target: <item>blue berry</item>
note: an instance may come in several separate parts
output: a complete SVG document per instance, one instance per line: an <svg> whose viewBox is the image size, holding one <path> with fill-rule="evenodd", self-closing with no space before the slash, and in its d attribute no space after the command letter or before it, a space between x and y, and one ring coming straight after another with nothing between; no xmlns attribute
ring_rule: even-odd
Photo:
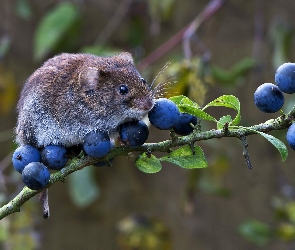
<svg viewBox="0 0 295 250"><path fill-rule="evenodd" d="M113 162L114 158L110 158L112 159L109 159L109 161L98 162L98 163L93 164L93 166L98 167L103 167L107 166L111 163ZM112 140L110 141L111 147L111 149L115 147L115 145L114 140Z"/></svg>
<svg viewBox="0 0 295 250"><path fill-rule="evenodd" d="M284 96L281 90L275 85L271 83L264 83L258 87L254 94L254 102L257 107L262 111L268 113L274 113L281 109L284 103Z"/></svg>
<svg viewBox="0 0 295 250"><path fill-rule="evenodd" d="M48 183L50 179L50 173L48 169L43 163L37 162L32 162L27 165L22 172L22 179L25 185L29 188L33 190L38 190L44 188Z"/></svg>
<svg viewBox="0 0 295 250"><path fill-rule="evenodd" d="M149 119L152 125L161 130L168 130L172 128L173 128L179 117L180 113L175 103L165 98L161 98L156 100L154 106L150 112L148 114Z"/></svg>
<svg viewBox="0 0 295 250"><path fill-rule="evenodd" d="M190 114L185 113L181 113L178 120L177 121L173 128L174 132L180 135L189 135L193 130L193 126L192 128L191 124L196 125L198 121L198 118Z"/></svg>
<svg viewBox="0 0 295 250"><path fill-rule="evenodd" d="M282 91L289 94L295 93L295 63L284 63L278 68L275 74L275 81L276 83L280 89Z"/></svg>
<svg viewBox="0 0 295 250"><path fill-rule="evenodd" d="M58 170L64 167L67 162L68 158L67 157L67 151L65 147L64 146L56 145L48 145L43 148L41 152L41 162L45 164L49 169Z"/></svg>
<svg viewBox="0 0 295 250"><path fill-rule="evenodd" d="M111 148L110 138L109 138L108 134L100 131L95 131L97 132L92 131L85 136L83 144L83 149L85 153L94 158L97 158L105 156L110 150Z"/></svg>
<svg viewBox="0 0 295 250"><path fill-rule="evenodd" d="M131 121L133 122L128 122L121 125L119 129L119 134L121 142L122 142L126 145L135 146L139 146L145 143L149 135L149 133L148 126L142 121Z"/></svg>
<svg viewBox="0 0 295 250"><path fill-rule="evenodd" d="M287 132L286 137L288 143L293 150L295 150L295 123L293 123L289 128Z"/></svg>
<svg viewBox="0 0 295 250"><path fill-rule="evenodd" d="M14 152L12 158L12 163L15 169L16 170L21 173L25 167L27 165L32 162L40 162L41 157L40 156L39 150L34 147L30 145L25 145L18 147Z"/></svg>

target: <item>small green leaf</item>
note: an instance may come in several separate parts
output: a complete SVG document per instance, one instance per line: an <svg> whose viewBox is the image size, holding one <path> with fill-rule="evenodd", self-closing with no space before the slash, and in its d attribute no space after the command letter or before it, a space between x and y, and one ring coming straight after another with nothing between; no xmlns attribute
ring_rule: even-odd
<svg viewBox="0 0 295 250"><path fill-rule="evenodd" d="M208 164L201 147L197 146L194 147L194 152L193 152L191 147L187 145L184 146L178 149L159 159L160 161L164 161L168 162L173 163L183 168L189 169L200 168L204 168L208 166Z"/></svg>
<svg viewBox="0 0 295 250"><path fill-rule="evenodd" d="M225 115L227 116L222 116L219 120L217 124L217 129L223 129L223 128L227 123L230 124L232 123L232 119L230 115Z"/></svg>
<svg viewBox="0 0 295 250"><path fill-rule="evenodd" d="M249 241L260 246L264 246L271 240L272 236L272 232L269 226L257 220L250 220L245 222L239 226L239 233Z"/></svg>
<svg viewBox="0 0 295 250"><path fill-rule="evenodd" d="M86 207L90 205L99 197L100 191L94 177L94 172L95 168L88 166L90 167L86 167L79 171L77 171L68 176L69 191L72 201L79 207Z"/></svg>
<svg viewBox="0 0 295 250"><path fill-rule="evenodd" d="M182 96L175 96L170 98L170 100L174 102L178 107L181 112L188 113L193 115L203 120L212 121L218 122L217 121L214 117L211 116L201 109L200 110L200 106L196 103L192 101L187 97L180 95Z"/></svg>
<svg viewBox="0 0 295 250"><path fill-rule="evenodd" d="M77 22L79 15L78 11L73 4L68 2L59 4L56 8L46 14L41 21L38 26L35 34L34 49L34 57L36 60L40 60L44 58L47 54L53 50L63 37L65 33L71 29L73 25Z"/></svg>
<svg viewBox="0 0 295 250"><path fill-rule="evenodd" d="M161 164L158 158L157 158L153 155L151 155L147 156L146 153L142 153L144 154L140 154L135 164L138 169L145 173L155 173L159 172L162 168Z"/></svg>
<svg viewBox="0 0 295 250"><path fill-rule="evenodd" d="M189 105L195 107L199 107L199 105L191 100L187 97L183 95L178 95L180 96L175 96L168 98L172 101L177 105Z"/></svg>
<svg viewBox="0 0 295 250"><path fill-rule="evenodd" d="M220 97L207 104L202 110L204 110L209 107L216 106L221 106L231 108L236 110L237 112L237 114L235 118L230 125L237 125L239 124L241 119L240 110L240 103L237 97L236 97L232 95L224 95Z"/></svg>
<svg viewBox="0 0 295 250"><path fill-rule="evenodd" d="M280 153L283 162L284 161L287 159L288 153L287 147L285 145L282 141L271 135L258 131L255 131L269 141L273 146L277 148L277 149Z"/></svg>

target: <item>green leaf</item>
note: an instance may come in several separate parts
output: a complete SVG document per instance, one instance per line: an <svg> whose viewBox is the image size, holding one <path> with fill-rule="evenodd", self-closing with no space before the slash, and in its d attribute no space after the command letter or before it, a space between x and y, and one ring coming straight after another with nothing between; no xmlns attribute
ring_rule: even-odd
<svg viewBox="0 0 295 250"><path fill-rule="evenodd" d="M176 104L181 112L188 113L193 115L203 120L212 121L218 122L217 121L214 117L211 116L201 109L200 110L200 106L196 103L192 101L187 97L182 95L178 96L175 96L170 98L168 98Z"/></svg>
<svg viewBox="0 0 295 250"><path fill-rule="evenodd" d="M269 141L273 146L277 148L277 149L280 153L283 162L284 161L287 159L288 153L287 147L285 145L282 141L271 135L258 131L255 131Z"/></svg>
<svg viewBox="0 0 295 250"><path fill-rule="evenodd" d="M198 107L199 109L199 105L191 100L187 97L183 95L178 95L180 96L175 96L168 98L172 101L178 106L179 105L189 105L194 107Z"/></svg>
<svg viewBox="0 0 295 250"><path fill-rule="evenodd" d="M95 168L90 166L88 166L79 171L77 171L68 176L67 178L69 186L69 190L70 196L73 202L79 207L86 207L90 205L99 197L100 191L98 186L95 180L94 175Z"/></svg>
<svg viewBox="0 0 295 250"><path fill-rule="evenodd" d="M69 2L65 2L60 4L55 8L44 16L37 28L34 39L34 56L35 60L40 60L44 58L47 54L53 50L63 37L72 27L77 21L79 17L79 13L75 6Z"/></svg>
<svg viewBox="0 0 295 250"><path fill-rule="evenodd" d="M189 169L200 168L204 168L208 166L208 164L201 147L197 146L194 147L194 153L189 145L186 145L178 149L159 159L160 161L164 161L168 162L173 163L183 168Z"/></svg>
<svg viewBox="0 0 295 250"><path fill-rule="evenodd" d="M241 119L240 110L240 103L237 97L236 97L232 95L224 95L220 97L219 97L206 105L203 109L204 110L209 107L216 106L214 107L219 106L231 108L237 111L237 114L234 120L228 125L237 125L239 124Z"/></svg>
<svg viewBox="0 0 295 250"><path fill-rule="evenodd" d="M230 115L225 115L227 116L222 116L219 120L217 124L217 129L222 129L227 123L230 124L232 123L232 119Z"/></svg>
<svg viewBox="0 0 295 250"><path fill-rule="evenodd" d="M142 153L144 154L140 154L135 164L138 169L145 173L155 173L159 172L162 168L160 161L153 155L149 155L148 157L146 153Z"/></svg>
<svg viewBox="0 0 295 250"><path fill-rule="evenodd" d="M245 222L239 226L239 231L241 235L247 239L247 240L260 246L264 246L269 242L272 237L272 232L269 226L257 220L250 220L246 222Z"/></svg>

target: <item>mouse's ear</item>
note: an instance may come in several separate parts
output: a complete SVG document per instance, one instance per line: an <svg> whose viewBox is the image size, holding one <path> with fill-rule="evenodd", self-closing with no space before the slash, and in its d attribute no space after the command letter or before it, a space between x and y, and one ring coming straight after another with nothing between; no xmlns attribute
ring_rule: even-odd
<svg viewBox="0 0 295 250"><path fill-rule="evenodd" d="M86 69L81 71L79 75L79 83L80 87L86 91L89 90L94 89L96 88L101 77L103 77L106 73L103 71L93 67L87 67Z"/></svg>
<svg viewBox="0 0 295 250"><path fill-rule="evenodd" d="M117 59L121 62L129 63L133 64L133 59L131 54L127 52L124 52L120 53L117 57L116 55L116 59Z"/></svg>

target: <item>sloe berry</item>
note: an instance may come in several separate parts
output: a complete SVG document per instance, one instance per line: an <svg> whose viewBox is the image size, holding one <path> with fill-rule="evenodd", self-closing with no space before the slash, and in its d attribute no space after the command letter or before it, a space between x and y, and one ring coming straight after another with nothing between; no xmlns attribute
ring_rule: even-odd
<svg viewBox="0 0 295 250"><path fill-rule="evenodd" d="M152 109L148 114L149 119L152 125L161 130L168 130L172 128L173 128L179 117L180 113L175 103L168 99L164 98L159 98L159 99L155 101L154 107Z"/></svg>
<svg viewBox="0 0 295 250"><path fill-rule="evenodd" d="M148 137L149 133L148 126L142 121L131 121L133 122L128 122L121 125L119 129L119 134L121 142L122 142L126 145L135 146L139 146L143 144L144 144Z"/></svg>
<svg viewBox="0 0 295 250"><path fill-rule="evenodd" d="M105 156L110 150L111 148L110 138L109 138L108 134L100 131L92 131L87 134L84 139L83 144L83 149L85 153L94 158L97 158Z"/></svg>
<svg viewBox="0 0 295 250"><path fill-rule="evenodd" d="M196 125L198 121L198 119L197 117L190 114L185 113L181 113L179 117L179 118L175 124L173 128L174 132L178 134L183 136L188 135L193 131L193 127L190 125Z"/></svg>
<svg viewBox="0 0 295 250"><path fill-rule="evenodd" d="M275 74L275 81L276 83L280 89L282 91L289 94L295 93L295 63L284 63L278 68Z"/></svg>
<svg viewBox="0 0 295 250"><path fill-rule="evenodd" d="M27 165L32 162L40 162L40 158L41 159L39 150L34 147L30 145L25 145L18 147L14 152L12 158L12 163L15 169L20 173L22 173L22 172L26 165Z"/></svg>
<svg viewBox="0 0 295 250"><path fill-rule="evenodd" d="M41 162L45 164L49 169L57 170L63 168L67 162L68 158L67 155L67 151L65 147L60 145L48 145L43 148L41 152Z"/></svg>
<svg viewBox="0 0 295 250"><path fill-rule="evenodd" d="M274 113L281 109L284 103L284 96L281 90L275 85L271 83L264 83L257 88L254 94L254 102L257 107L262 111L268 113Z"/></svg>
<svg viewBox="0 0 295 250"><path fill-rule="evenodd" d="M22 172L22 179L25 185L29 188L33 190L38 190L44 188L48 183L50 179L50 173L48 169L43 163L37 162L31 162L26 166Z"/></svg>
<svg viewBox="0 0 295 250"><path fill-rule="evenodd" d="M295 149L295 123L293 123L288 129L286 136L287 141L290 146L294 151Z"/></svg>

